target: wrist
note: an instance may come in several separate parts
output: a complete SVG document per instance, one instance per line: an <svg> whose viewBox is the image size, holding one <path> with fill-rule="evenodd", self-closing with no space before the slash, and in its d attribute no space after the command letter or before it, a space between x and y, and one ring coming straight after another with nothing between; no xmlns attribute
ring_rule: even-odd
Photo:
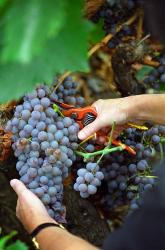
<svg viewBox="0 0 165 250"><path fill-rule="evenodd" d="M41 224L46 223L56 223L56 221L52 219L49 215L45 215L43 216L40 215L38 216L33 220L31 220L31 222L27 225L25 225L25 227L28 232L29 233L30 233L37 227Z"/></svg>
<svg viewBox="0 0 165 250"><path fill-rule="evenodd" d="M141 123L145 122L147 118L145 114L145 95L135 95L137 96L132 96L126 97L127 101L125 107L127 115L127 123Z"/></svg>

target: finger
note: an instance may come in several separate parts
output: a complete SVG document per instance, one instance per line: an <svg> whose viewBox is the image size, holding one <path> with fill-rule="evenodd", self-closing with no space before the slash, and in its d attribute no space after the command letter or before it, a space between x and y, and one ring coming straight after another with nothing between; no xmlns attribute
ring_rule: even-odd
<svg viewBox="0 0 165 250"><path fill-rule="evenodd" d="M24 184L20 181L16 179L14 179L10 181L10 184L11 186L18 196L24 192L25 191L27 191L27 189Z"/></svg>
<svg viewBox="0 0 165 250"><path fill-rule="evenodd" d="M91 135L98 131L101 127L100 123L100 119L97 117L93 122L83 128L78 134L78 138L81 140L83 140L87 138Z"/></svg>
<svg viewBox="0 0 165 250"><path fill-rule="evenodd" d="M20 205L18 200L17 202L16 211L16 215L19 219L19 209Z"/></svg>

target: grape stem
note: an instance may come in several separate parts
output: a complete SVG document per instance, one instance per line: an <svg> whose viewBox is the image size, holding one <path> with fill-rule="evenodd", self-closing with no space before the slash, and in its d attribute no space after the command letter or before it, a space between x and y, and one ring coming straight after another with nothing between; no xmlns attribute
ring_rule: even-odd
<svg viewBox="0 0 165 250"><path fill-rule="evenodd" d="M163 153L163 148L162 143L159 143L160 151L160 155L161 161L162 163L164 158Z"/></svg>
<svg viewBox="0 0 165 250"><path fill-rule="evenodd" d="M115 122L113 122L112 127L110 134L109 140L107 145L104 149L102 154L99 159L98 158L97 164L99 164L105 154L106 153L103 153L107 151L104 151L110 147L112 143L112 139L115 127Z"/></svg>
<svg viewBox="0 0 165 250"><path fill-rule="evenodd" d="M53 110L59 114L60 116L64 117L64 116L60 110L58 106L59 105L53 104Z"/></svg>
<svg viewBox="0 0 165 250"><path fill-rule="evenodd" d="M80 151L75 151L76 154L85 158L86 159L88 159L92 157L92 156L101 155L99 154L104 155L114 152L119 151L125 150L124 149L124 147L122 146L117 146L119 147L109 148L105 148L102 150L96 151L92 153L84 153Z"/></svg>

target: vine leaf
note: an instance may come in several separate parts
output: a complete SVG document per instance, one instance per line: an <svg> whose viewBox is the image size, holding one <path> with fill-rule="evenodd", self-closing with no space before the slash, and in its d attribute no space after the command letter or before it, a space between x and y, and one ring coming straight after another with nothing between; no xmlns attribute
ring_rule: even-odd
<svg viewBox="0 0 165 250"><path fill-rule="evenodd" d="M71 4L69 0L64 0L65 6L65 14L59 9L57 3L57 10L66 18L61 18L62 25L58 24L58 35L56 29L51 28L56 24L49 25L49 32L46 33L47 39L43 39L42 45L37 50L37 41L31 51L31 55L27 55L27 49L25 54L21 54L19 49L17 49L19 39L15 38L18 31L10 33L10 38L13 42L14 45L8 44L10 53L6 52L5 60L9 59L13 62L0 62L0 86L1 90L0 99L0 103L13 99L19 98L28 91L34 88L35 84L43 82L50 84L56 73L63 73L66 71L87 71L88 69L87 53L88 47L88 38L90 33L94 26L82 17L83 1L73 0ZM16 22L20 21L19 16L21 11L21 7L14 8L18 10ZM61 2L56 0L57 1L48 0L48 2L53 10L54 8L54 2ZM44 20L45 24L50 18L47 14ZM17 5L20 0L12 1L12 4ZM59 14L56 15L56 11L54 11L54 19L56 19ZM39 55L34 56L36 51ZM5 46L2 46L2 53ZM4 30L6 25L4 21ZM39 41L42 40L39 35ZM37 28L42 26L36 25ZM40 29L36 31L38 34ZM25 59L26 63L22 63ZM40 18L44 16L41 14ZM37 0L33 2L38 2Z"/></svg>
<svg viewBox="0 0 165 250"><path fill-rule="evenodd" d="M5 23L3 35L3 42L5 45L2 50L1 61L4 62L13 62L28 63L32 58L40 53L45 44L47 39L51 37L55 37L58 33L63 25L65 20L65 0L61 1L55 0L46 0L48 1L40 0L30 0L26 1L16 0L11 6L5 16L3 21Z"/></svg>

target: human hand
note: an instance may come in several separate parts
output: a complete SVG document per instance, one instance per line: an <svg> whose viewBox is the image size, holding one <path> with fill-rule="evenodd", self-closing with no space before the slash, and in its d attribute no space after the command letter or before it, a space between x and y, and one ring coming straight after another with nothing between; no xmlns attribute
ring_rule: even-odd
<svg viewBox="0 0 165 250"><path fill-rule="evenodd" d="M93 103L92 108L93 106L96 110L98 115L96 119L91 123L85 127L79 132L78 136L80 140L83 140L104 127L111 126L115 121L116 125L121 125L116 127L117 131L117 133L116 134L122 131L125 127L124 125L128 122L131 121L131 116L130 99L132 98L127 97L126 98L122 98L114 99L103 100L101 99Z"/></svg>
<svg viewBox="0 0 165 250"><path fill-rule="evenodd" d="M39 225L43 223L50 222L56 223L49 215L45 207L42 203L38 197L25 187L25 185L20 181L16 179L12 179L10 183L11 186L14 190L18 196L16 211L16 214L18 218L24 226L26 230L30 233Z"/></svg>

